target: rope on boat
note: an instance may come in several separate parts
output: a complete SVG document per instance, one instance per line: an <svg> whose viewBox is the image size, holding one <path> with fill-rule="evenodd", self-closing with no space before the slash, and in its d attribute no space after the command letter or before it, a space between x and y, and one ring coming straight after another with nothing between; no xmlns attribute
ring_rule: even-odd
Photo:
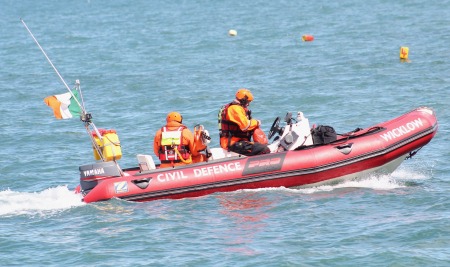
<svg viewBox="0 0 450 267"><path fill-rule="evenodd" d="M180 161L186 164L191 164L192 162L192 157L193 156L189 155L189 158L185 160L181 154L178 150L178 148L176 147L174 147L175 152L176 152L180 159Z"/></svg>
<svg viewBox="0 0 450 267"><path fill-rule="evenodd" d="M417 151L418 153L421 148L422 150L422 147L418 148L417 150L409 152L409 155L404 159L410 159L414 156L415 156L416 153L417 155Z"/></svg>

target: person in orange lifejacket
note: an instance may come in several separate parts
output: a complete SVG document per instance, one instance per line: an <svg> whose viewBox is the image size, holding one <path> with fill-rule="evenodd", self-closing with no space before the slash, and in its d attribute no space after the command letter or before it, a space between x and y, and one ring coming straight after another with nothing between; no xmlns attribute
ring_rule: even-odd
<svg viewBox="0 0 450 267"><path fill-rule="evenodd" d="M251 142L254 131L260 127L261 121L251 118L251 112L248 108L249 104L253 101L253 96L249 89L242 88L237 91L235 99L230 103L223 106L220 110L218 116L219 125L220 145L223 149L227 149L230 151L245 155L253 155L270 153L270 149L265 144L257 142ZM265 134L261 131L260 131L263 135Z"/></svg>
<svg viewBox="0 0 450 267"><path fill-rule="evenodd" d="M194 136L194 148L199 154L192 157L193 163L203 162L209 160L207 159L213 155L211 153L207 146L211 141L211 139L208 130L205 129L203 125L198 124L194 126L193 134Z"/></svg>
<svg viewBox="0 0 450 267"><path fill-rule="evenodd" d="M207 147L200 147L200 145L196 145L195 139L193 134L186 126L182 124L182 117L180 113L176 112L171 112L167 115L166 120L167 124L157 131L154 138L154 152L161 162L160 168L180 166L192 163L204 161L206 158L202 155L201 151Z"/></svg>

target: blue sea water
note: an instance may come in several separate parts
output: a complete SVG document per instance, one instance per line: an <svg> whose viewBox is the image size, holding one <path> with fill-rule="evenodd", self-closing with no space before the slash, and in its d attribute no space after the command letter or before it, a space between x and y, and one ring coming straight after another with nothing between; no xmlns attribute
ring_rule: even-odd
<svg viewBox="0 0 450 267"><path fill-rule="evenodd" d="M1 0L0 15L0 140L0 266L372 266L447 266L450 261L450 167L449 109L450 97L450 4L449 0L437 1L348 0L338 1L121 1L84 0L20 1ZM60 121L53 119L51 110L42 102L45 96L67 92L65 87L21 23L20 18L25 21L67 83L72 86L76 79L80 80L87 109L92 113L97 127L117 129L123 150L122 167L137 166L136 153L152 154L153 133L164 124L166 112L179 110L189 128L200 122L213 134L212 146L218 146L216 115L219 107L231 100L237 88L246 87L253 91L256 100L251 105L253 116L263 121L263 129L267 132L275 117L302 110L312 123L331 125L340 133L391 119L420 106L428 106L436 111L439 122L439 132L432 141L391 175L372 177L362 180L298 190L279 188L221 193L198 198L137 203L115 200L85 205L73 191L79 180L78 166L94 160L84 126L77 119ZM399 51L402 46L409 47L409 62L399 62ZM314 42L301 42L303 33L315 36ZM227 36L230 29L237 30L237 36Z"/></svg>

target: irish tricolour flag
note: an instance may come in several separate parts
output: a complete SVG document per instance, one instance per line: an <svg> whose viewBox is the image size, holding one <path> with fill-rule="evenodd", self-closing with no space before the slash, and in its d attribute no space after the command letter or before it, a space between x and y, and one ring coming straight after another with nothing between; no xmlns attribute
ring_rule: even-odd
<svg viewBox="0 0 450 267"><path fill-rule="evenodd" d="M47 105L53 109L54 114L57 119L68 119L74 117L81 116L81 110L78 104L70 92L62 94L45 97L44 101ZM79 99L77 90L72 93Z"/></svg>

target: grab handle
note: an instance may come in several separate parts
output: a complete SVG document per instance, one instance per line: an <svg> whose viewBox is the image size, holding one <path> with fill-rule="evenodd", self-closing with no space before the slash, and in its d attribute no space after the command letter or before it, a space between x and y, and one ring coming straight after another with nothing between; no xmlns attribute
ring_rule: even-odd
<svg viewBox="0 0 450 267"><path fill-rule="evenodd" d="M152 178L150 177L146 178L145 178L137 180L132 180L131 182L135 184L135 185L141 189L146 189L148 186Z"/></svg>
<svg viewBox="0 0 450 267"><path fill-rule="evenodd" d="M352 151L352 147L353 143L347 143L349 144L339 145L341 146L336 146L337 149L342 153L346 155L347 155Z"/></svg>

